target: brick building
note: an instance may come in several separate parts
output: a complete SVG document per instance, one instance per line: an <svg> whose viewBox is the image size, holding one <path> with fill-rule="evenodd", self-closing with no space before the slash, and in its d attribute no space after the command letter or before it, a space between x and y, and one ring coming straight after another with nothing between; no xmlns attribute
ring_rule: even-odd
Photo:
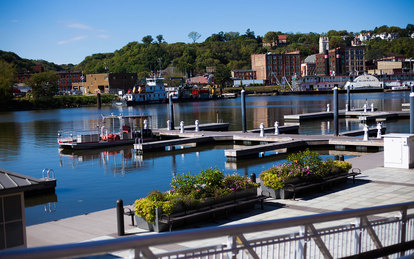
<svg viewBox="0 0 414 259"><path fill-rule="evenodd" d="M231 76L235 79L249 80L253 80L256 79L256 71L252 70L232 70L231 72Z"/></svg>
<svg viewBox="0 0 414 259"><path fill-rule="evenodd" d="M88 74L85 76L86 82L73 83L73 90L80 90L84 87L83 93L92 93L94 94L98 92L103 93L116 93L120 90L126 91L133 88L136 84L138 79L136 73L103 73L99 74Z"/></svg>
<svg viewBox="0 0 414 259"><path fill-rule="evenodd" d="M57 74L59 76L58 83L58 91L63 92L64 92L68 91L72 89L72 83L81 82L82 71L58 71Z"/></svg>
<svg viewBox="0 0 414 259"><path fill-rule="evenodd" d="M299 76L301 72L300 53L301 52L297 51L295 52L280 54L271 53L261 54L252 54L251 56L252 70L256 71L256 78L264 80L268 84L276 84L278 80L280 83L285 77L289 82L295 74Z"/></svg>
<svg viewBox="0 0 414 259"><path fill-rule="evenodd" d="M329 50L322 53L316 55L316 74L321 76L348 75L356 75L361 74L366 71L365 62L365 47L361 46L356 46L352 47L341 47Z"/></svg>

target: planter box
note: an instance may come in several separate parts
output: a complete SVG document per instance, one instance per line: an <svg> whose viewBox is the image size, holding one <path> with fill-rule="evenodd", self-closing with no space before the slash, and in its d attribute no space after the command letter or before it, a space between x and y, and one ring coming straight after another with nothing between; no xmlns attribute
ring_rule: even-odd
<svg viewBox="0 0 414 259"><path fill-rule="evenodd" d="M347 182L348 174L341 174L337 175L324 178L320 181L316 182L312 182L306 183L307 182L298 183L300 182L291 183L287 183L284 188L278 189L274 189L268 186L265 186L262 180L260 180L261 187L263 196L264 194L272 198L277 199L289 199L299 192L303 194L310 193L321 189L326 187L328 188L343 184Z"/></svg>
<svg viewBox="0 0 414 259"><path fill-rule="evenodd" d="M173 213L170 217L171 219L185 217L185 219L177 221L174 221L174 226L194 224L212 219L211 214L212 214L216 217L227 215L229 213L236 212L243 209L254 208L254 203L242 204L237 203L257 197L257 188L252 188L250 189L233 193L227 196L216 199L211 199L200 205L200 208L187 211L184 210L179 212ZM156 215L155 223L150 223L140 216L135 215L137 227L145 230L159 232L168 231L172 223L168 224L168 215Z"/></svg>

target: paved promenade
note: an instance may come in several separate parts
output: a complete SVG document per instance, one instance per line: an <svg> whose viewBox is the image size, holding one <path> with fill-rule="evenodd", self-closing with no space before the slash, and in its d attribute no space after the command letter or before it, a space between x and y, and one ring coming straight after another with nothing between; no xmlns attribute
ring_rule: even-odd
<svg viewBox="0 0 414 259"><path fill-rule="evenodd" d="M349 159L354 168L360 168L362 172L354 185L350 179L347 184L320 194L294 200L281 200L267 199L263 211L259 209L240 215L232 217L230 221L222 221L214 225L235 224L313 214L350 209L368 207L412 201L414 200L414 169L383 168L383 152L379 152ZM51 245L112 238L117 236L115 209L110 209L102 211L27 227L27 235L28 247ZM129 217L125 217L126 233L143 235L152 233L129 226L131 222ZM160 251L166 251L177 247L177 245L159 247ZM196 242L189 244L179 244L180 247L203 245ZM209 224L196 226L196 227L213 226Z"/></svg>

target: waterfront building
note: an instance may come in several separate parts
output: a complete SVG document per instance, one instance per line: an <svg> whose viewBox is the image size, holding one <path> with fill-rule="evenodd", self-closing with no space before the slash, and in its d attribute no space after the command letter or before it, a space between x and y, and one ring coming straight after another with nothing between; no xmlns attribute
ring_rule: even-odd
<svg viewBox="0 0 414 259"><path fill-rule="evenodd" d="M364 73L366 71L365 64L365 47L361 46L356 46L352 47L341 47L329 50L322 53L316 55L316 74L323 76L348 75L356 75Z"/></svg>
<svg viewBox="0 0 414 259"><path fill-rule="evenodd" d="M205 75L190 77L192 78L187 79L187 84L196 85L205 85L212 84L214 80L214 76L211 74L205 74Z"/></svg>
<svg viewBox="0 0 414 259"><path fill-rule="evenodd" d="M300 51L290 53L278 54L269 52L265 54L252 54L251 56L252 70L256 71L256 79L260 79L264 81L269 84L278 84L282 83L287 80L288 81L292 81L292 76L300 74Z"/></svg>
<svg viewBox="0 0 414 259"><path fill-rule="evenodd" d="M58 91L61 92L66 92L71 90L72 88L72 83L81 82L82 72L80 71L58 71L57 74L59 78L58 79Z"/></svg>
<svg viewBox="0 0 414 259"><path fill-rule="evenodd" d="M252 80L256 79L256 71L252 70L232 70L231 73L232 78L236 79L247 80Z"/></svg>
<svg viewBox="0 0 414 259"><path fill-rule="evenodd" d="M304 62L301 65L301 75L302 77L307 76L311 76L316 74L316 53L305 58Z"/></svg>
<svg viewBox="0 0 414 259"><path fill-rule="evenodd" d="M73 90L78 90L85 94L90 93L117 93L120 91L126 91L133 88L136 84L138 79L136 73L101 73L99 74L87 74L85 77L86 81L84 82L73 83Z"/></svg>

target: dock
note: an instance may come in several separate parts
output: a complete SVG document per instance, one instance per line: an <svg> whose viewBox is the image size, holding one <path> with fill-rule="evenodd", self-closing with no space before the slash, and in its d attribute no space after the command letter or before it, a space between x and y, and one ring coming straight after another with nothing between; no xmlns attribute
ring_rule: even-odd
<svg viewBox="0 0 414 259"><path fill-rule="evenodd" d="M50 193L55 191L56 183L56 179L46 178L36 178L20 174L3 169L0 169L0 194L5 194L19 192L24 192L25 197L29 197L44 193Z"/></svg>
<svg viewBox="0 0 414 259"><path fill-rule="evenodd" d="M339 136L359 136L364 135L364 131L362 130L351 130L353 131L348 131L339 133ZM371 136L376 136L378 129L375 127L370 127L372 128L368 128L368 135ZM385 134L386 130L386 127L384 126L382 126L381 130L381 134Z"/></svg>
<svg viewBox="0 0 414 259"><path fill-rule="evenodd" d="M341 118L353 118L357 119L361 121L372 122L389 120L390 119L394 119L409 118L409 111L396 111L386 112L372 111L374 112L369 111L365 112L359 109L357 110L350 111L340 110L338 112L338 116ZM321 112L298 114L288 115L284 115L284 120L287 122L298 122L307 120L320 119L333 119L333 112L331 111L329 112Z"/></svg>
<svg viewBox="0 0 414 259"><path fill-rule="evenodd" d="M285 133L288 134L298 134L299 132L299 125L284 125L278 127L280 135L281 134ZM266 127L268 128L264 128L264 132L267 133L274 133L275 129L275 127ZM247 132L254 133L260 133L260 129L252 129L254 130L250 130Z"/></svg>
<svg viewBox="0 0 414 259"><path fill-rule="evenodd" d="M211 123L199 124L199 127L200 131L227 131L229 127L229 123L221 123L217 122L219 123ZM196 125L186 125L188 126L184 126L184 130L190 130L194 131L196 127L194 126ZM175 124L175 129L179 129L180 127L176 125ZM164 128L161 130L166 130L166 128ZM158 131L156 130L155 130L153 131Z"/></svg>
<svg viewBox="0 0 414 259"><path fill-rule="evenodd" d="M213 141L215 141L213 137L209 136L204 137L202 136L200 137L192 137L173 139L165 140L150 142L134 144L134 150L135 150L139 153L141 153L145 151L149 151L162 150L166 147L176 146L180 145L191 144L210 143Z"/></svg>

